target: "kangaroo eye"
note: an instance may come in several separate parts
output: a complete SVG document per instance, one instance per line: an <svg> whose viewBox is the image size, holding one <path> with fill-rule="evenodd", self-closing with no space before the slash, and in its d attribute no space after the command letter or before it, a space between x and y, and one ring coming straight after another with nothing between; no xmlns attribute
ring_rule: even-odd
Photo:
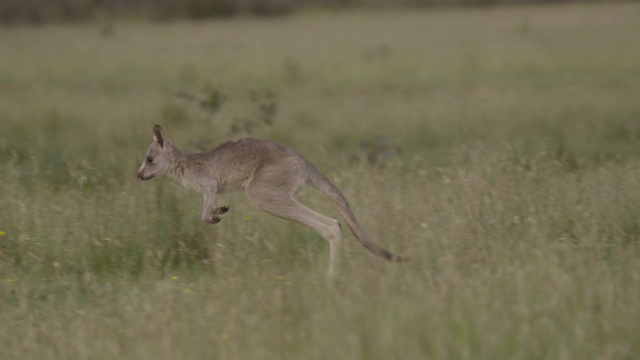
<svg viewBox="0 0 640 360"><path fill-rule="evenodd" d="M152 157L147 157L147 162L152 163L153 159Z"/></svg>

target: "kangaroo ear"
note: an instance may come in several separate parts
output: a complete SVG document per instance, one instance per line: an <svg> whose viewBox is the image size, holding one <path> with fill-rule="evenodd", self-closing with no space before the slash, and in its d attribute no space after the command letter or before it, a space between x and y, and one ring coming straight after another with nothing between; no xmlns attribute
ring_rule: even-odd
<svg viewBox="0 0 640 360"><path fill-rule="evenodd" d="M154 141L159 145L163 147L164 147L165 141L165 137L164 133L162 129L159 125L155 125L152 130Z"/></svg>

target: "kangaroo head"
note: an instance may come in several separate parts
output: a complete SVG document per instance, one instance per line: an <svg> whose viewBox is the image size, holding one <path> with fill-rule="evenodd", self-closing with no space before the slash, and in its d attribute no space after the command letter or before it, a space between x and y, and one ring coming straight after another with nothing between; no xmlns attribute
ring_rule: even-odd
<svg viewBox="0 0 640 360"><path fill-rule="evenodd" d="M152 130L153 136L153 141L149 146L144 160L137 173L138 178L142 180L148 180L159 174L164 174L169 170L172 163L173 155L173 148L171 142L164 134L163 130L159 125L155 125Z"/></svg>

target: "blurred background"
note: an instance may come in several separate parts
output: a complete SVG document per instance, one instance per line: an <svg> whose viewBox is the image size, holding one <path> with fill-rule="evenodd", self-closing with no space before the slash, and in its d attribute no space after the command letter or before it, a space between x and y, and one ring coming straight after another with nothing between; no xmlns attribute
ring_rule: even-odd
<svg viewBox="0 0 640 360"><path fill-rule="evenodd" d="M640 351L640 1L401 0L182 0L0 0L0 351L3 359L580 359L636 359ZM206 150L224 141L247 136L270 139L290 146L318 165L345 194L364 229L387 249L413 260L393 267L367 253L345 228L343 274L336 285L324 281L328 260L327 244L313 231L257 211L241 193L220 196L218 204L232 208L216 226L200 222L201 196L169 178L140 182L135 175L144 157L154 123L160 125L177 146L188 153ZM315 210L339 219L337 209L314 191L305 191L298 198Z"/></svg>
<svg viewBox="0 0 640 360"><path fill-rule="evenodd" d="M282 16L299 10L318 9L394 8L400 7L419 8L472 6L519 5L545 3L550 4L568 2L564 0L189 0L181 1L159 0L4 0L0 4L0 22L4 24L24 23L39 24L54 22L83 22L108 18L133 18L155 20L184 19L199 19L248 15L259 16ZM591 3L595 0L584 0ZM605 2L614 0L599 0Z"/></svg>

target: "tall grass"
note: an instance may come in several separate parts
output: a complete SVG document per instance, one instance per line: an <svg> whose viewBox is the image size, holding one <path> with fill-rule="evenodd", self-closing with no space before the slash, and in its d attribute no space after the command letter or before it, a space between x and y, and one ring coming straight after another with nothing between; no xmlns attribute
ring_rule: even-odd
<svg viewBox="0 0 640 360"><path fill-rule="evenodd" d="M3 29L0 33L0 341L3 359L75 358L372 359L583 359L634 359L640 352L640 166L638 137L640 50L632 46L639 28L636 3L472 10L331 14L315 13L268 21L244 19L206 23L119 24L110 38L92 26ZM217 226L199 221L200 196L164 178L141 183L134 177L157 122L187 152L243 135L274 139L295 148L320 166L344 192L366 231L393 252L413 258L407 264L388 264L370 255L346 232L342 273L337 284L327 284L328 246L312 231L256 211L241 194L220 197L232 209ZM299 196L302 202L330 216L339 217L332 205L310 189Z"/></svg>

